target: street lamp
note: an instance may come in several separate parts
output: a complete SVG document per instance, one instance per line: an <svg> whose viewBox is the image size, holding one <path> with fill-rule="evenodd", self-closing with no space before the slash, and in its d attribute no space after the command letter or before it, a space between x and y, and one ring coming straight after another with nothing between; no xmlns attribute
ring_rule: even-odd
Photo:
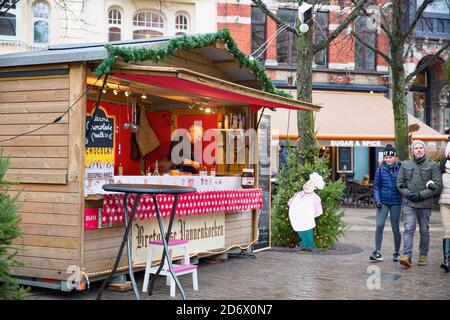
<svg viewBox="0 0 450 320"><path fill-rule="evenodd" d="M309 27L307 24L308 21L312 19L312 10L313 6L308 3L304 2L299 6L298 11L298 17L301 23L300 26L300 32L305 33L309 31Z"/></svg>

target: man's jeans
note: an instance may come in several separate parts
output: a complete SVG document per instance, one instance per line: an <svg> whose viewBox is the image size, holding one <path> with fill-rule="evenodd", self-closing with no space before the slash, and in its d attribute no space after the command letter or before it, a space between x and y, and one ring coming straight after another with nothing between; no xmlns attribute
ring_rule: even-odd
<svg viewBox="0 0 450 320"><path fill-rule="evenodd" d="M431 213L431 209L423 209L413 208L408 206L404 206L404 220L405 224L404 241L404 255L408 256L411 260L412 256L414 235L416 228L416 219L419 223L420 238L419 249L419 254L426 256L428 255L430 234L429 229L429 221Z"/></svg>

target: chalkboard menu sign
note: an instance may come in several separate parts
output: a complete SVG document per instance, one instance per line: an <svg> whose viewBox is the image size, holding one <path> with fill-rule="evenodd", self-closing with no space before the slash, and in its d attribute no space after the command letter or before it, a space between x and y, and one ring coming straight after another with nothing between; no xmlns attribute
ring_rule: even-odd
<svg viewBox="0 0 450 320"><path fill-rule="evenodd" d="M107 117L104 109L100 107L96 113L93 120L92 115L86 117L86 130L89 134L86 138L86 147L101 148L114 148L114 117Z"/></svg>
<svg viewBox="0 0 450 320"><path fill-rule="evenodd" d="M353 173L354 169L353 168L353 147L338 147L337 150L337 172L340 173Z"/></svg>
<svg viewBox="0 0 450 320"><path fill-rule="evenodd" d="M270 161L271 133L270 115L263 115L260 122L258 130L258 149L259 165L257 178L258 180L258 187L262 189L263 202L263 206L259 213L258 226L259 235L257 242L253 248L257 250L270 247L270 228L271 218L270 214L271 210L271 171L270 169L271 165Z"/></svg>
<svg viewBox="0 0 450 320"><path fill-rule="evenodd" d="M87 189L95 184L94 180L99 180L112 179L114 176L114 169L115 151L114 146L115 124L115 116L108 116L105 110L100 107L97 111L95 115L89 114L86 117L86 131L85 166L85 177L87 184Z"/></svg>

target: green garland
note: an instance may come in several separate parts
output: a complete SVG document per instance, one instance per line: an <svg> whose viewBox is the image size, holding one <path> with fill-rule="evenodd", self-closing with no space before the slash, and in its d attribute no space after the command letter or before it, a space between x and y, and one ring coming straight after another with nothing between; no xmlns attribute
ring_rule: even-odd
<svg viewBox="0 0 450 320"><path fill-rule="evenodd" d="M128 48L109 45L105 46L108 51L108 55L96 69L95 74L99 77L110 72L111 66L115 64L118 57L121 57L126 63L134 63L147 60L157 62L172 57L177 50L190 50L213 45L219 42L223 42L228 50L239 63L240 67L245 67L251 70L258 80L262 81L264 91L285 97L292 98L292 95L275 88L271 80L267 75L265 69L257 60L251 59L240 50L232 37L228 29L222 29L215 33L211 33L199 35L185 35L171 39L167 44L157 49L145 48L138 49L129 47Z"/></svg>

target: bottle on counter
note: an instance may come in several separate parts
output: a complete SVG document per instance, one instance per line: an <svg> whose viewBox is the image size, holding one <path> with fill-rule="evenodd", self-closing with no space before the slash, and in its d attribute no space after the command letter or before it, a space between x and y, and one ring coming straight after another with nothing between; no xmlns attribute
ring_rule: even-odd
<svg viewBox="0 0 450 320"><path fill-rule="evenodd" d="M232 122L232 129L237 129L238 127L238 115L233 115Z"/></svg>
<svg viewBox="0 0 450 320"><path fill-rule="evenodd" d="M215 176L216 174L216 169L214 165L212 167L211 165L210 172L210 176Z"/></svg>
<svg viewBox="0 0 450 320"><path fill-rule="evenodd" d="M199 169L199 176L207 176L207 171L206 166L205 168L202 164Z"/></svg>
<svg viewBox="0 0 450 320"><path fill-rule="evenodd" d="M254 170L255 169L244 168L241 177L241 184L242 188L253 188L255 183Z"/></svg>
<svg viewBox="0 0 450 320"><path fill-rule="evenodd" d="M153 175L155 176L159 176L160 175L159 172L158 160L157 161L156 159L155 164Z"/></svg>
<svg viewBox="0 0 450 320"><path fill-rule="evenodd" d="M122 163L119 163L118 170L118 175L121 176L123 175L123 167Z"/></svg>
<svg viewBox="0 0 450 320"><path fill-rule="evenodd" d="M224 115L223 126L224 129L229 129L229 125L228 116L226 115Z"/></svg>

